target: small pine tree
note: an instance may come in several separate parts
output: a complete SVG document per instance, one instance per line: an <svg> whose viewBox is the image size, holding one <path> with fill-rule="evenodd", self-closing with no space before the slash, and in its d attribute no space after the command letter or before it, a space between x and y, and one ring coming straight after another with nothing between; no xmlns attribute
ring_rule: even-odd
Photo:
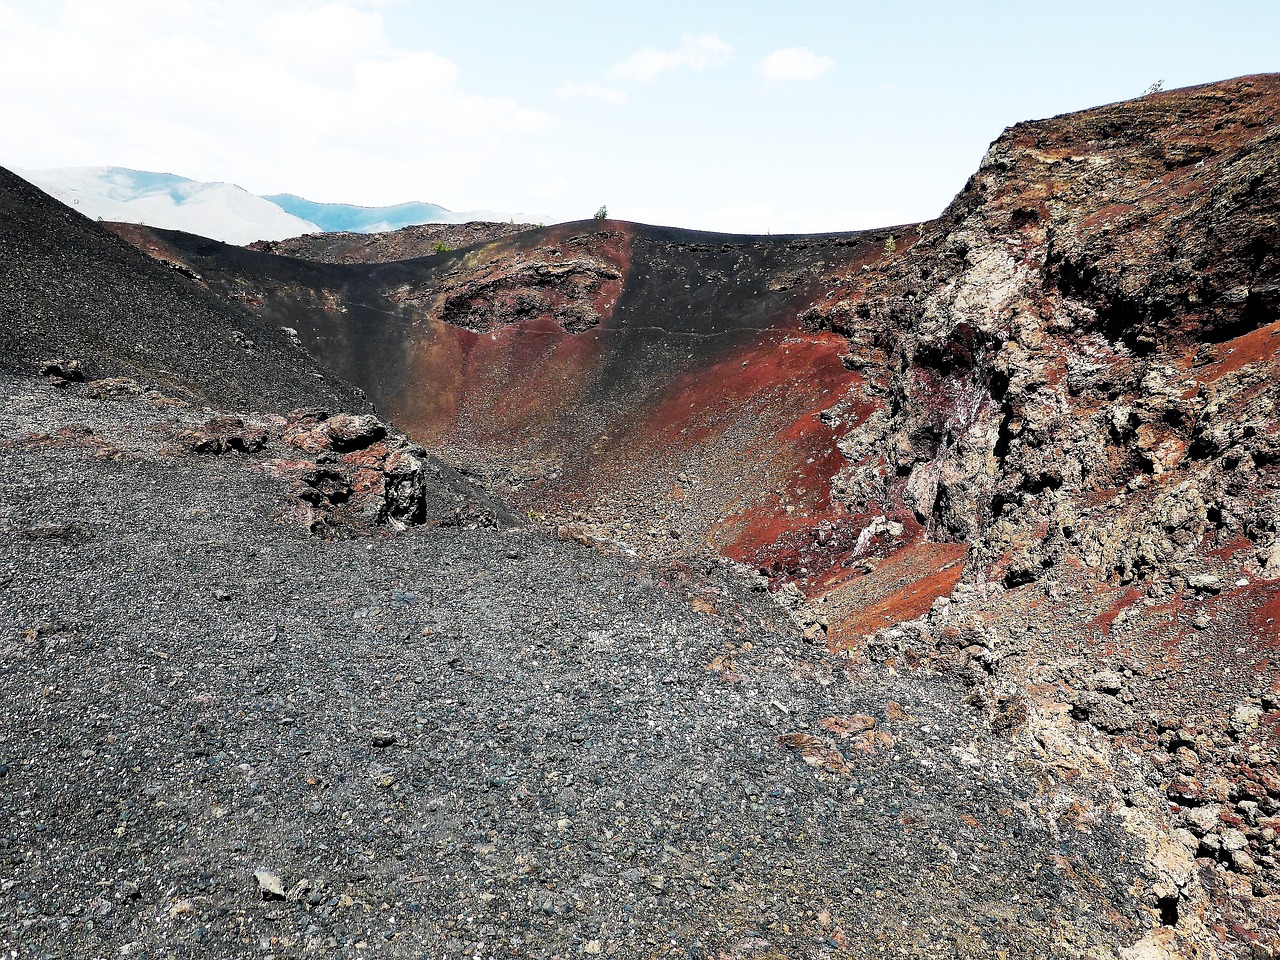
<svg viewBox="0 0 1280 960"><path fill-rule="evenodd" d="M895 237L893 235L889 235L885 240L883 250L885 256L891 256L895 253L897 244Z"/></svg>
<svg viewBox="0 0 1280 960"><path fill-rule="evenodd" d="M1161 92L1164 90L1164 80L1161 78L1150 85L1145 91L1145 95L1149 95Z"/></svg>
<svg viewBox="0 0 1280 960"><path fill-rule="evenodd" d="M599 220L607 219L608 215L607 206L602 204L594 215L594 219Z"/></svg>
<svg viewBox="0 0 1280 960"><path fill-rule="evenodd" d="M450 252L451 248L442 241L438 241L434 246L432 252L437 255Z"/></svg>

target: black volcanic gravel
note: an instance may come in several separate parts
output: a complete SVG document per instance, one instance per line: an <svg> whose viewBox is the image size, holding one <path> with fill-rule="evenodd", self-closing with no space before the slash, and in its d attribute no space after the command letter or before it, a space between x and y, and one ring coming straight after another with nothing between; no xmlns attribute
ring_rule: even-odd
<svg viewBox="0 0 1280 960"><path fill-rule="evenodd" d="M5 378L0 428L0 942L19 957L446 956L853 956L1084 956L1089 947L1136 937L1129 886L1139 860L1135 840L1105 814L1070 821L1011 738L991 733L954 683L859 667L802 642L776 605L726 569L655 568L531 531L428 529L363 540L321 541L278 518L286 493L236 460L167 453L156 427L173 415L135 400L94 400L29 379ZM789 732L820 734L820 717L869 713L897 742L869 756L851 753L848 774L818 772L776 741ZM86 425L112 449L24 440L72 424ZM729 673L707 666L732 652ZM909 716L891 719L890 700Z"/></svg>

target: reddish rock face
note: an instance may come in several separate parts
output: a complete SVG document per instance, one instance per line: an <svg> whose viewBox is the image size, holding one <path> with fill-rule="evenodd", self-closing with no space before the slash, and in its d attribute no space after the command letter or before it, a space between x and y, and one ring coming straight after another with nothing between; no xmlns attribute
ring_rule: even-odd
<svg viewBox="0 0 1280 960"><path fill-rule="evenodd" d="M314 453L331 450L342 452L366 449L386 436L387 432L385 425L372 416L366 415L337 414L331 417L312 411L297 411L290 416L289 428L285 432L285 441L303 452Z"/></svg>

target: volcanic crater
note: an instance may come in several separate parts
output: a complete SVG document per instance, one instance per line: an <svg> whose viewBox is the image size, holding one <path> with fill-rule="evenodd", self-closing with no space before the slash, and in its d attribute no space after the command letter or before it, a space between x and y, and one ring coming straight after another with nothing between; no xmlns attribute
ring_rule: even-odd
<svg viewBox="0 0 1280 960"><path fill-rule="evenodd" d="M468 224L463 248L439 252L440 234L413 228L370 241L317 237L244 248L139 225L90 223L10 174L0 173L0 365L8 393L0 411L1 663L10 693L0 708L0 937L22 955L913 957L1272 957L1280 954L1280 317L1280 77L1260 74L1009 127L947 210L928 222L844 234L744 237L604 220L520 229Z"/></svg>

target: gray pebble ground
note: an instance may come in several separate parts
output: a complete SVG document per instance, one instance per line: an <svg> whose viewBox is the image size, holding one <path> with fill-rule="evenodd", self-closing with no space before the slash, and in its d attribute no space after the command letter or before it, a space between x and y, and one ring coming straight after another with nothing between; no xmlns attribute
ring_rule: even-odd
<svg viewBox="0 0 1280 960"><path fill-rule="evenodd" d="M30 378L5 377L0 421L0 942L13 957L610 956L1077 956L1146 924L1127 888L1140 855L1110 815L1066 818L1008 736L990 731L957 682L858 666L801 641L785 614L731 570L655 567L554 538L539 530L422 529L361 539L320 540L288 522L286 488L248 468L250 456L201 457L165 447L175 414L134 398L93 400ZM848 751L849 772L813 769L777 739L795 731L820 735L819 718L868 713L897 741L868 756ZM86 441L56 445L26 438L87 424Z"/></svg>

